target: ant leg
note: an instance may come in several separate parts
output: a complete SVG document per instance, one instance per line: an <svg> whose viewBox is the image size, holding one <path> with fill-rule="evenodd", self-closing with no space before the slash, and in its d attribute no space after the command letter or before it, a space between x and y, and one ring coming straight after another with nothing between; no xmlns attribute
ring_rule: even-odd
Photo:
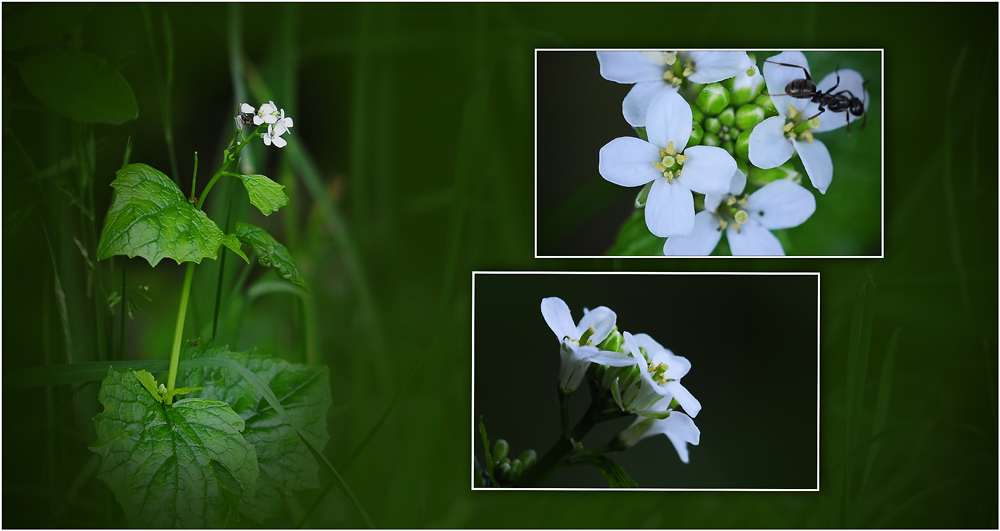
<svg viewBox="0 0 1000 531"><path fill-rule="evenodd" d="M835 71L837 78L836 76L836 81L835 85L824 94L831 94L839 85L840 80L839 75L839 65L838 65Z"/></svg>
<svg viewBox="0 0 1000 531"><path fill-rule="evenodd" d="M792 64L778 62L769 60L764 60L766 62L783 66L797 68L801 68L804 72L807 80L811 80L809 72L806 68L800 65L796 65Z"/></svg>
<svg viewBox="0 0 1000 531"><path fill-rule="evenodd" d="M827 110L823 107L822 103L819 107L819 112L818 112L804 121L807 122L819 116L825 112Z"/></svg>
<svg viewBox="0 0 1000 531"><path fill-rule="evenodd" d="M864 97L863 106L866 112L867 103L867 92L864 87L869 83L869 80L864 80L862 86L863 95ZM866 124L867 118L867 112L864 113L862 126L860 127L864 128Z"/></svg>

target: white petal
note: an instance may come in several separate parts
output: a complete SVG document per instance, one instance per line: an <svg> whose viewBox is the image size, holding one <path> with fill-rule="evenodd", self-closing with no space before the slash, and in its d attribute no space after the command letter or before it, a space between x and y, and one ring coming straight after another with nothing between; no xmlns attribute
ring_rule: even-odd
<svg viewBox="0 0 1000 531"><path fill-rule="evenodd" d="M645 211L646 225L655 236L666 237L684 235L690 233L694 225L694 201L690 190L676 180L673 184L669 184L665 178L661 177L654 180L648 196Z"/></svg>
<svg viewBox="0 0 1000 531"><path fill-rule="evenodd" d="M770 169L781 165L788 161L796 151L784 134L783 128L786 120L781 116L773 116L756 125L749 138L749 160L755 166L762 169Z"/></svg>
<svg viewBox="0 0 1000 531"><path fill-rule="evenodd" d="M636 359L636 363L639 363L639 361L642 357L638 344L635 338L631 333L627 332L623 332L623 336L624 342L626 348L622 350L625 350L632 355Z"/></svg>
<svg viewBox="0 0 1000 531"><path fill-rule="evenodd" d="M838 72L834 72L827 75L817 85L817 91L826 92L837 85L832 94L837 94L847 90L850 94L844 93L843 95L848 97L853 96L864 102L866 112L870 104L870 100L867 90L863 89L864 80L863 76L855 70L849 69L839 70L839 85L837 81ZM848 121L853 122L863 118L863 116L855 116L848 112L841 112L833 113L828 110L820 116L820 126L814 129L813 132L825 132L846 126ZM805 117L809 117L818 112L818 104L812 103L804 109Z"/></svg>
<svg viewBox="0 0 1000 531"><path fill-rule="evenodd" d="M271 124L276 124L278 117L272 114L267 114L263 116L263 121L266 123Z"/></svg>
<svg viewBox="0 0 1000 531"><path fill-rule="evenodd" d="M287 145L287 141L279 136L274 136L273 141L274 145L279 148L281 148Z"/></svg>
<svg viewBox="0 0 1000 531"><path fill-rule="evenodd" d="M718 207L722 202L727 200L729 194L706 194L704 200L704 210L711 213L716 211Z"/></svg>
<svg viewBox="0 0 1000 531"><path fill-rule="evenodd" d="M560 370L559 372L560 384L563 388L571 391L576 389L582 381L590 362L582 358L577 349L563 343L560 347Z"/></svg>
<svg viewBox="0 0 1000 531"><path fill-rule="evenodd" d="M658 355L667 350L648 334L642 333L633 335L637 347L645 350L649 356Z"/></svg>
<svg viewBox="0 0 1000 531"><path fill-rule="evenodd" d="M281 120L282 127L283 126L286 130L292 127L293 127L293 121L291 117L287 117Z"/></svg>
<svg viewBox="0 0 1000 531"><path fill-rule="evenodd" d="M560 342L567 336L573 339L579 339L579 336L574 337L576 329L569 307L563 300L557 297L549 297L541 300L541 312L546 323L557 337Z"/></svg>
<svg viewBox="0 0 1000 531"><path fill-rule="evenodd" d="M731 155L722 148L711 146L694 146L687 149L683 153L687 158L681 170L681 176L678 180L689 189L704 194L724 194L729 192L731 182L734 174L737 170L737 164Z"/></svg>
<svg viewBox="0 0 1000 531"><path fill-rule="evenodd" d="M775 107L782 116L787 116L789 104L801 111L809 103L809 99L793 98L789 96L774 96L778 94L785 94L787 84L796 79L806 79L806 73L802 68L778 65L767 61L780 62L804 67L808 72L809 66L807 60L802 52L796 51L787 51L769 58L764 64L763 72L768 92Z"/></svg>
<svg viewBox="0 0 1000 531"><path fill-rule="evenodd" d="M617 185L630 187L643 185L663 175L652 165L661 161L659 148L650 143L635 137L618 137L602 147L599 153L599 172L604 179Z"/></svg>
<svg viewBox="0 0 1000 531"><path fill-rule="evenodd" d="M755 219L750 219L747 223L743 224L738 234L732 224L727 228L727 237L731 251L734 256L784 256L784 252L780 242L770 231L761 225Z"/></svg>
<svg viewBox="0 0 1000 531"><path fill-rule="evenodd" d="M241 105L240 112L246 114L251 114L256 112L256 109L254 107L247 103L242 103Z"/></svg>
<svg viewBox="0 0 1000 531"><path fill-rule="evenodd" d="M781 179L767 184L749 196L746 206L748 214L766 228L774 230L795 227L803 223L815 212L816 202L813 194L790 179Z"/></svg>
<svg viewBox="0 0 1000 531"><path fill-rule="evenodd" d="M793 139L791 143L798 153L812 184L824 195L832 180L833 169L832 160L829 152L825 145L819 140L814 140L811 142L798 142Z"/></svg>
<svg viewBox="0 0 1000 531"><path fill-rule="evenodd" d="M745 188L747 178L745 174L738 169L737 169L734 174L730 183L729 193L735 195L733 196L742 194Z"/></svg>
<svg viewBox="0 0 1000 531"><path fill-rule="evenodd" d="M689 53L689 57L694 61L694 73L687 78L694 83L705 84L720 81L736 76L740 73L744 73L754 64L746 52L730 51L701 51Z"/></svg>
<svg viewBox="0 0 1000 531"><path fill-rule="evenodd" d="M664 66L653 61L641 52L635 51L598 51L597 56L599 60L601 76L608 80L626 84L657 80L661 80L664 72Z"/></svg>
<svg viewBox="0 0 1000 531"><path fill-rule="evenodd" d="M266 133L262 135L263 142L264 142L266 146L270 146L272 142L272 136Z"/></svg>
<svg viewBox="0 0 1000 531"><path fill-rule="evenodd" d="M661 80L657 81L647 81L636 83L626 96L623 102L623 116L630 125L634 127L645 127L646 123L646 117L648 106L653 97L661 91L677 92L677 88Z"/></svg>
<svg viewBox="0 0 1000 531"><path fill-rule="evenodd" d="M722 231L717 220L711 211L707 209L695 215L694 229L688 235L671 237L666 240L663 250L665 256L707 256L713 251L721 238Z"/></svg>
<svg viewBox="0 0 1000 531"><path fill-rule="evenodd" d="M664 387L692 418L697 416L701 408L700 402L678 381L664 383Z"/></svg>
<svg viewBox="0 0 1000 531"><path fill-rule="evenodd" d="M689 463L689 452L687 447L687 443L698 445L700 441L700 431L696 426L690 417L682 413L674 411L668 418L658 421L659 426L655 429L661 430L668 438L674 446L682 462Z"/></svg>
<svg viewBox="0 0 1000 531"><path fill-rule="evenodd" d="M260 115L255 115L252 119L253 124L257 126L261 125L264 122Z"/></svg>
<svg viewBox="0 0 1000 531"><path fill-rule="evenodd" d="M671 141L674 148L678 153L683 151L690 137L693 120L693 115L690 105L677 92L669 91L661 91L652 98L649 104L646 117L646 132L650 143L661 148L666 148Z"/></svg>
<svg viewBox="0 0 1000 531"><path fill-rule="evenodd" d="M623 367L635 365L637 360L631 356L622 353L607 351L600 351L598 354L588 357L589 361L602 365L616 367Z"/></svg>
<svg viewBox="0 0 1000 531"><path fill-rule="evenodd" d="M591 328L595 328L595 332L591 338L595 346L603 341L609 334L614 327L616 322L616 316L615 312L606 307L602 306L589 311L585 314L575 329L576 334L575 338L581 338L584 332Z"/></svg>

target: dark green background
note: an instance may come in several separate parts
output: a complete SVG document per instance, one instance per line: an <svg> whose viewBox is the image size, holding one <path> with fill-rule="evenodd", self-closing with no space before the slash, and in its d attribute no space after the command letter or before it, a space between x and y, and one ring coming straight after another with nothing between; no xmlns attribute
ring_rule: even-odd
<svg viewBox="0 0 1000 531"><path fill-rule="evenodd" d="M379 527L997 527L997 6L993 4L769 4L265 5L150 5L152 40L136 4L96 5L50 41L13 49L7 42L16 5L5 3L3 65L3 457L4 527L117 527L123 522L109 490L94 475L92 416L98 411L95 384L8 391L8 370L67 362L54 285L57 273L67 300L74 361L97 360L94 302L87 298L87 275L73 236L88 240L80 216L56 183L77 183L71 151L78 128L50 113L25 90L16 65L35 54L75 44L118 67L135 91L140 117L119 126L96 125L95 208L98 224L110 199L110 182L131 136L131 160L189 177L193 150L201 153L201 185L216 166L239 100L262 101L230 70L229 43L246 55L270 96L296 120L291 141L305 152L256 150L258 170L287 185L294 205L265 220L246 209L237 214L269 229L292 250L310 285L311 304L304 313L291 297L269 294L224 321L221 337L231 345L329 365L333 390L328 454ZM822 274L820 491L799 493L471 492L469 446L471 407L471 272L477 270L818 271ZM885 258L809 260L533 260L533 48L885 48ZM153 270L140 259L128 261L129 284L149 284L151 298L128 329L128 358L167 358L182 269L166 261ZM165 72L164 15L172 22L174 79L169 92L178 171L174 172L164 135L151 43ZM202 336L212 313L217 266L208 259L198 271L185 335ZM307 527L357 527L364 523L336 488L306 521ZM285 503L285 514L267 524L281 528L299 524L319 492L305 492ZM216 220L224 214L226 187L215 189L206 208ZM850 345L870 345L869 357L849 365ZM856 306L872 319L851 332ZM34 23L67 10L45 5ZM322 196L307 189L308 178L321 180ZM118 281L104 263L105 291ZM885 408L883 429L873 430L881 403ZM754 410L779 415L771 404L754 403ZM848 446L848 422L860 427ZM46 176L40 194L33 169ZM249 282L269 276L256 267ZM367 438L391 404L382 426ZM51 259L42 221L53 244ZM317 325L304 333L310 315Z"/></svg>
<svg viewBox="0 0 1000 531"><path fill-rule="evenodd" d="M475 372L474 419L482 418L492 439L503 438L512 445L511 456L533 447L541 457L560 437L559 405L555 388L559 370L558 341L541 316L540 301L549 295L564 299L578 323L584 307L606 306L616 312L619 331L648 334L678 356L685 356L693 367L681 382L702 403L702 412L694 419L701 432L701 444L689 447L692 460L685 466L665 435L645 440L628 451L611 455L642 488L817 489L817 275L624 275L478 274L475 287ZM596 468L564 468L542 486L549 488L607 488L607 483ZM632 416L597 426L582 442L589 447L603 445L633 421ZM572 423L582 416L590 401L586 383L570 399ZM516 330L516 345L496 339L503 329ZM476 457L485 462L477 427Z"/></svg>

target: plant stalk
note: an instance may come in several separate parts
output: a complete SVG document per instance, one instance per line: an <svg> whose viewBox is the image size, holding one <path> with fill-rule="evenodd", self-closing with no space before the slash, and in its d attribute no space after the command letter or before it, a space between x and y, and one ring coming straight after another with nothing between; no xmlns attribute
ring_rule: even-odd
<svg viewBox="0 0 1000 531"><path fill-rule="evenodd" d="M173 391L175 387L180 351L185 319L194 270L195 262L187 262L184 283L181 294L181 298L177 317L177 321L171 355L168 377L167 387L168 391Z"/></svg>

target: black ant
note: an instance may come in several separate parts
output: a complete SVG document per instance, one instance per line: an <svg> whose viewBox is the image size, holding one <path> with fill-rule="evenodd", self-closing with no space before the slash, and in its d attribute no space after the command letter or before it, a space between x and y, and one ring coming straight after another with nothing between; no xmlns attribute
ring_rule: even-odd
<svg viewBox="0 0 1000 531"><path fill-rule="evenodd" d="M858 98L848 90L843 90L833 94L840 82L839 67L836 72L837 78L835 85L825 92L819 91L816 85L812 80L808 70L803 66L766 60L764 62L795 68L801 68L805 74L805 79L796 79L791 81L786 85L784 94L773 94L769 96L788 96L801 99L809 99L820 106L818 112L804 121L812 120L828 110L832 112L844 112L847 123L847 130L850 134L850 115L857 117L864 116L861 128L865 127L867 116L865 109L866 102ZM869 81L866 79L862 84L862 91Z"/></svg>

